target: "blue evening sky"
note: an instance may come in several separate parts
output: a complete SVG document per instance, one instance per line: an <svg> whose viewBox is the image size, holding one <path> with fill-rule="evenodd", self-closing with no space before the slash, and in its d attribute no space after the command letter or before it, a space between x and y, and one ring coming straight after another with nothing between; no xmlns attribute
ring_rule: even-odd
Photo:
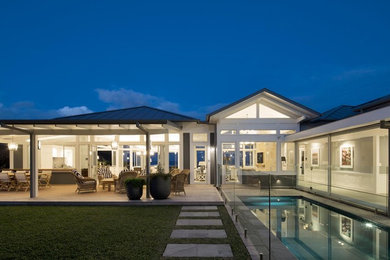
<svg viewBox="0 0 390 260"><path fill-rule="evenodd" d="M204 119L205 114L265 87L321 112L341 104L355 105L390 93L390 1L199 1L81 1L33 1L1 0L0 5L0 118L48 118L77 113L143 105L148 105L186 114Z"/></svg>

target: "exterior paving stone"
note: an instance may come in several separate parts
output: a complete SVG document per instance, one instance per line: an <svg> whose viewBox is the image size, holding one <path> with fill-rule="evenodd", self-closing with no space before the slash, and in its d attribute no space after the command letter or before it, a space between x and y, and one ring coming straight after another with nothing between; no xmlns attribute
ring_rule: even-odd
<svg viewBox="0 0 390 260"><path fill-rule="evenodd" d="M227 234L226 234L225 230L221 230L215 229L211 230L199 229L195 230L189 229L190 230L184 229L178 229L173 231L171 235L171 238L227 238Z"/></svg>
<svg viewBox="0 0 390 260"><path fill-rule="evenodd" d="M221 226L223 225L221 220L219 219L178 219L176 223L177 226L217 226Z"/></svg>
<svg viewBox="0 0 390 260"><path fill-rule="evenodd" d="M233 253L229 244L168 244L164 252L163 257L233 257Z"/></svg>
<svg viewBox="0 0 390 260"><path fill-rule="evenodd" d="M182 209L182 211L191 211L208 210L217 210L217 206L183 206Z"/></svg>
<svg viewBox="0 0 390 260"><path fill-rule="evenodd" d="M181 212L179 216L180 217L220 217L219 212L215 211L217 212Z"/></svg>

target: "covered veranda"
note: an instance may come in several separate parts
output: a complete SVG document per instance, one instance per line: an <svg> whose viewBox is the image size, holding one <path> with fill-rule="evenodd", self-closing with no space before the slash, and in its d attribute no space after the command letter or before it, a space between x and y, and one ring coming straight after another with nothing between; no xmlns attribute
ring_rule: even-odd
<svg viewBox="0 0 390 260"><path fill-rule="evenodd" d="M81 194L76 194L74 181L70 182L72 169L82 172L83 176L97 180L99 168L104 167L114 175L118 175L122 169L137 170L146 179L145 198L149 200L149 177L151 172L157 171L157 165L165 174L174 169L183 169L182 136L183 123L195 123L199 120L160 110L144 107L133 109L110 111L50 120L1 120L0 142L14 148L9 153L9 169L25 171L29 182L29 196L26 196L27 192L11 191L1 192L1 200L15 200L31 198L66 200L68 199L79 200L75 198L94 200L105 195L105 200L127 200L126 195L114 193L115 189L110 189L113 183L105 187L98 184L97 193ZM57 174L57 180L44 187L40 186L40 176L43 171L51 171L53 179ZM64 182L64 175L68 180Z"/></svg>

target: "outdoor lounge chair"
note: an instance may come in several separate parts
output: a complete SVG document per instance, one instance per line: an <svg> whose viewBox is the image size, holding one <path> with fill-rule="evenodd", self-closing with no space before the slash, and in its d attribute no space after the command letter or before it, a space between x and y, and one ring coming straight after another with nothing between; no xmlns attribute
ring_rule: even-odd
<svg viewBox="0 0 390 260"><path fill-rule="evenodd" d="M187 178L187 175L184 173L180 173L172 177L171 184L171 192L173 192L173 194L179 194L180 192L184 192L185 196L186 194L184 187L185 182Z"/></svg>
<svg viewBox="0 0 390 260"><path fill-rule="evenodd" d="M24 171L18 171L16 172L15 173L16 187L15 189L18 190L22 190L27 191L30 187L30 182L28 177L27 179L26 172Z"/></svg>
<svg viewBox="0 0 390 260"><path fill-rule="evenodd" d="M138 174L134 171L125 170L121 171L117 180L116 181L115 188L116 186L116 191L120 193L124 193L126 192L125 181L126 179L135 178L136 178Z"/></svg>
<svg viewBox="0 0 390 260"><path fill-rule="evenodd" d="M76 181L77 187L78 188L74 191L79 193L82 192L96 192L97 190L97 183L95 179L87 177L83 177L78 171L74 170L73 169L72 173L74 176Z"/></svg>
<svg viewBox="0 0 390 260"><path fill-rule="evenodd" d="M9 191L13 188L14 188L14 184L12 180L10 178L7 172L1 172L0 175L0 190L4 190Z"/></svg>

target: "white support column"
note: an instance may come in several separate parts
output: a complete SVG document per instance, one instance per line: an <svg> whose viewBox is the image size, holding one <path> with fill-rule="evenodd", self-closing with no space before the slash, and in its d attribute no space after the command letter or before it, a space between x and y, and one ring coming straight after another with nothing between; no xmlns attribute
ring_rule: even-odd
<svg viewBox="0 0 390 260"><path fill-rule="evenodd" d="M276 154L277 158L276 158L277 160L276 161L277 165L276 170L277 174L280 174L282 172L281 165L281 146L280 135L278 138L276 150Z"/></svg>
<svg viewBox="0 0 390 260"><path fill-rule="evenodd" d="M30 136L30 198L36 198L38 195L38 170L36 166L37 142L35 133L31 133Z"/></svg>
<svg viewBox="0 0 390 260"><path fill-rule="evenodd" d="M236 141L235 144L235 165L236 175L240 183L242 184L242 176L240 166L240 141ZM244 165L244 158L243 160L243 167Z"/></svg>
<svg viewBox="0 0 390 260"><path fill-rule="evenodd" d="M166 142L162 147L164 148L160 150L162 150L161 153L164 154L162 157L164 160L163 165L164 163L164 169L166 173L169 173L169 144Z"/></svg>
<svg viewBox="0 0 390 260"><path fill-rule="evenodd" d="M75 160L74 164L76 169L81 172L81 168L80 161L81 160L80 153L80 147L79 136L76 136L75 154Z"/></svg>
<svg viewBox="0 0 390 260"><path fill-rule="evenodd" d="M9 165L10 169L14 169L14 152L15 151L11 150L9 152L9 158L10 162L9 160Z"/></svg>
<svg viewBox="0 0 390 260"><path fill-rule="evenodd" d="M146 133L146 181L146 198L150 198L150 147L151 149L150 140L150 134L148 133Z"/></svg>

